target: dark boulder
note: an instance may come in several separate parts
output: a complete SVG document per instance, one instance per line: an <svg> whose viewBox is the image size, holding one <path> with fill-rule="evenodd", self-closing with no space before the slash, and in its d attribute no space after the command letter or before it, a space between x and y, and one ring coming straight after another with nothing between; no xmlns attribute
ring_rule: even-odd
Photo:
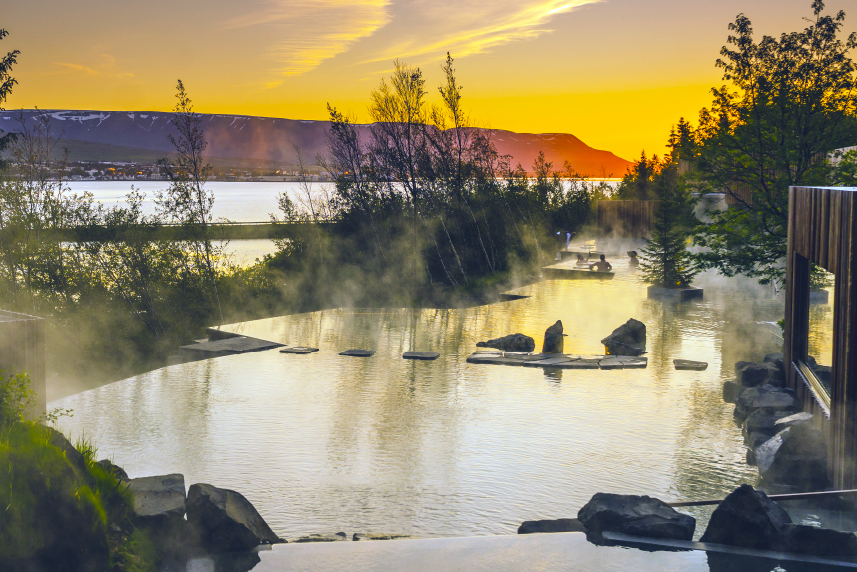
<svg viewBox="0 0 857 572"><path fill-rule="evenodd" d="M549 327L545 332L543 348L542 353L563 353L564 346L563 339L564 336L563 331L563 327L561 321L557 319L556 323Z"/></svg>
<svg viewBox="0 0 857 572"><path fill-rule="evenodd" d="M776 353L772 353L766 354L763 360L764 363L770 363L777 367L780 371L785 372L784 363L784 355L781 351Z"/></svg>
<svg viewBox="0 0 857 572"><path fill-rule="evenodd" d="M544 520L526 521L521 524L516 532L519 534L546 533L569 532L587 532L586 528L579 519L555 519L553 520Z"/></svg>
<svg viewBox="0 0 857 572"><path fill-rule="evenodd" d="M691 540L696 524L694 518L677 512L661 500L645 496L596 493L578 513L578 518L589 534L598 539L603 531L616 532L645 537Z"/></svg>
<svg viewBox="0 0 857 572"><path fill-rule="evenodd" d="M46 425L45 430L48 434L48 443L61 451L70 464L75 470L79 477L83 478L91 486L94 482L86 464L85 458L66 437L63 433Z"/></svg>
<svg viewBox="0 0 857 572"><path fill-rule="evenodd" d="M777 422L781 419L789 417L793 414L787 411L770 411L765 408L754 410L742 423L742 434L744 438L744 443L755 447L771 437L784 427L777 427ZM751 440L756 442L751 444Z"/></svg>
<svg viewBox="0 0 857 572"><path fill-rule="evenodd" d="M740 395L745 389L742 385L735 381L725 381L723 387L723 400L727 403L735 403Z"/></svg>
<svg viewBox="0 0 857 572"><path fill-rule="evenodd" d="M762 363L742 362L736 362L735 368L738 382L745 387L753 387L767 383L778 386L782 386L784 378L783 374L774 364L768 363Z"/></svg>
<svg viewBox="0 0 857 572"><path fill-rule="evenodd" d="M242 551L249 550L261 544L270 544L283 542L271 529L249 501L238 492L226 489L221 489L208 484L194 484L189 488L187 500L187 519L189 524L195 531L203 547L214 553Z"/></svg>
<svg viewBox="0 0 857 572"><path fill-rule="evenodd" d="M113 462L108 459L103 459L97 462L107 473L112 475L121 481L128 481L129 477L122 467L117 466Z"/></svg>
<svg viewBox="0 0 857 572"><path fill-rule="evenodd" d="M784 538L790 550L798 553L830 558L839 558L843 557L850 558L857 556L857 536L853 533L821 528L805 525L790 524L785 527Z"/></svg>
<svg viewBox="0 0 857 572"><path fill-rule="evenodd" d="M153 524L158 521L174 519L182 519L185 513L185 486L183 474L171 474L167 475L137 478L128 481L128 488L132 495L135 522L147 524Z"/></svg>
<svg viewBox="0 0 857 572"><path fill-rule="evenodd" d="M607 354L616 355L625 355L636 356L645 353L646 349L646 326L641 322L632 318L624 324L617 328L608 336L600 341L605 346Z"/></svg>
<svg viewBox="0 0 857 572"><path fill-rule="evenodd" d="M408 535L389 534L369 533L354 533L352 537L352 541L367 541L388 540L407 539L412 537Z"/></svg>
<svg viewBox="0 0 857 572"><path fill-rule="evenodd" d="M754 449L755 459L762 480L767 483L796 487L801 490L810 491L819 490L828 485L826 454L826 447L823 435L806 424L787 427Z"/></svg>
<svg viewBox="0 0 857 572"><path fill-rule="evenodd" d="M755 490L752 486L744 484L728 495L718 506L712 514L707 529L699 541L758 549L783 550L787 547L784 537L787 525L792 524L788 514L771 500L761 491Z"/></svg>
<svg viewBox="0 0 857 572"><path fill-rule="evenodd" d="M765 408L772 412L784 411L797 412L799 407L793 391L789 389L779 388L767 384L745 389L739 396L735 403L735 409L733 414L736 420L742 423L750 414L759 409Z"/></svg>
<svg viewBox="0 0 857 572"><path fill-rule="evenodd" d="M342 532L331 534L319 534L315 533L300 537L294 540L295 543L308 543L347 541L347 533Z"/></svg>
<svg viewBox="0 0 857 572"><path fill-rule="evenodd" d="M511 352L533 352L535 349L535 342L533 338L520 333L516 333L499 338L477 343L476 347L488 347Z"/></svg>

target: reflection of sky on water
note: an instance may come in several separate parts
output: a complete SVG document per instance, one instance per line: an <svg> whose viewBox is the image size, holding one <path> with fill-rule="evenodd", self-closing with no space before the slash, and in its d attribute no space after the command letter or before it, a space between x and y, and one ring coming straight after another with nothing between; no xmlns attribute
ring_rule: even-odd
<svg viewBox="0 0 857 572"><path fill-rule="evenodd" d="M782 345L768 323L781 317L783 303L750 282L703 276L697 282L706 289L704 301L680 305L647 300L645 290L620 259L615 281L547 281L515 290L531 298L461 310L329 310L234 325L235 331L292 345L316 346L320 353L290 356L276 351L232 356L169 367L56 401L50 405L74 408L75 415L60 422L72 435L87 434L133 476L182 472L189 483L206 482L240 491L256 505L278 534L288 537L309 532L354 531L391 532L433 537L512 533L524 519L571 517L596 491L648 494L667 500L721 498L742 482L755 483L757 471L746 465L740 430L732 420L732 406L721 402L722 381L734 378L734 361L760 358ZM479 340L515 332L532 335L540 348L544 328L561 318L566 329L566 353L603 353L599 339L632 316L647 324L649 368L642 370L557 370L468 364L464 361ZM437 350L443 355L435 362L415 362L400 359L406 350ZM674 357L710 362L704 372L674 371ZM374 358L341 358L336 352L351 348L375 348ZM708 509L692 512L707 519Z"/></svg>

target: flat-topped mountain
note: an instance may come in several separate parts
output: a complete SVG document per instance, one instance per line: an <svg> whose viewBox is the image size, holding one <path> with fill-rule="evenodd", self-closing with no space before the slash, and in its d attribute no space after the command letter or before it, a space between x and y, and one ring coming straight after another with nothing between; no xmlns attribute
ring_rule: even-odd
<svg viewBox="0 0 857 572"><path fill-rule="evenodd" d="M170 112L139 112L48 110L0 110L0 131L19 131L21 116L27 123L43 116L49 117L53 136L61 138L70 149L72 160L141 160L166 154L174 150L167 136L175 133ZM306 162L313 163L316 155L326 153L329 122L217 114L202 114L202 124L208 144L206 155L212 158L237 159L294 165L296 161L294 145L298 145ZM620 176L625 173L630 163L608 151L593 149L571 134L533 134L491 129L479 129L489 135L501 155L512 155L512 165L519 163L529 170L541 149L557 169L567 160L582 174L593 177ZM359 130L368 131L368 125L359 125Z"/></svg>

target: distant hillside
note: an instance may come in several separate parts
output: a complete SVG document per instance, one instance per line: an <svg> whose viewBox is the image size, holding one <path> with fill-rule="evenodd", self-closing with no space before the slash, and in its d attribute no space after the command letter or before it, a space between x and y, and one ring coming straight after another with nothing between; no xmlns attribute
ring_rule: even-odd
<svg viewBox="0 0 857 572"><path fill-rule="evenodd" d="M32 121L38 116L49 116L54 136L67 140L72 160L146 161L173 151L167 136L174 133L172 113L51 110L24 110L24 121ZM296 161L293 144L300 145L305 161L314 162L315 155L326 153L326 133L330 122L213 114L203 114L202 123L209 145L207 151L208 157L256 162L294 165ZM520 163L529 170L540 149L548 159L558 168L567 160L582 174L595 177L624 175L630 163L608 151L593 149L571 134L523 134L500 130L482 130L490 135L501 155L512 155L514 164ZM19 131L19 110L0 111L0 130ZM360 130L367 131L369 126L361 125Z"/></svg>

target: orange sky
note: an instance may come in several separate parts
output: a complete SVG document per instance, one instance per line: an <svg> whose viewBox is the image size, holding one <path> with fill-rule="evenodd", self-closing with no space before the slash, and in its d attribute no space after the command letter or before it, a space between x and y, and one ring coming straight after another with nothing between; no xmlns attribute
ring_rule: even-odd
<svg viewBox="0 0 857 572"><path fill-rule="evenodd" d="M695 119L700 108L710 102L709 88L722 82L714 63L727 35L727 26L741 11L751 19L758 36L803 28L803 17L811 16L810 0L344 0L150 0L146 2L86 0L29 0L3 6L0 26L10 31L0 50L22 50L13 74L20 82L4 107L124 110L170 110L177 78L182 78L199 112L245 114L304 119L325 119L327 101L364 119L368 94L389 71L395 58L423 68L433 98L445 52L452 51L467 104L477 125L526 132L569 132L596 148L607 149L629 160L642 151L662 153L670 127L681 116ZM845 30L857 30L857 10L851 10ZM829 12L852 8L851 2L828 3Z"/></svg>

